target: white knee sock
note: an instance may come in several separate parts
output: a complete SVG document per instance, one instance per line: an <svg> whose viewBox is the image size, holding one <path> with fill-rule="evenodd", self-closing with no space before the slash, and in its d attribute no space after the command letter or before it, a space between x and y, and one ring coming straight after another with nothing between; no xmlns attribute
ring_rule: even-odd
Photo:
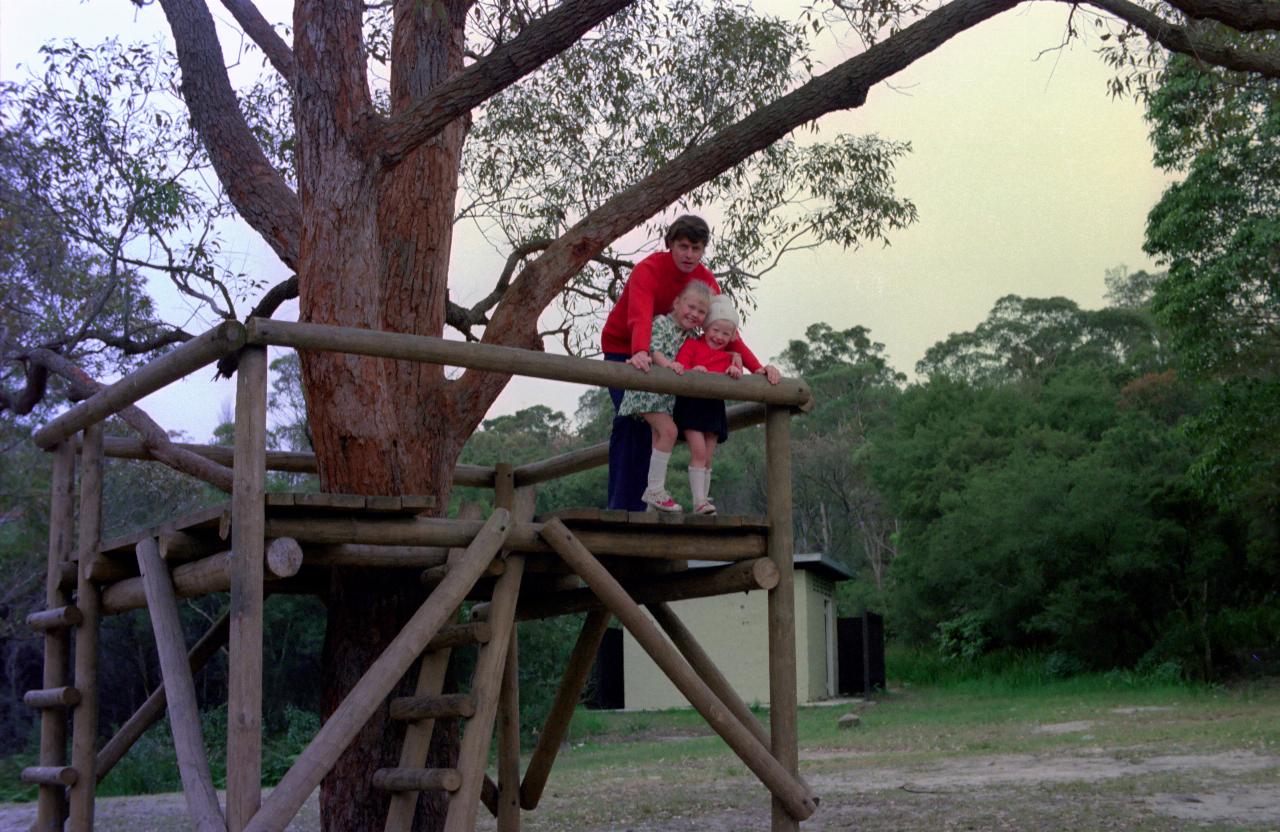
<svg viewBox="0 0 1280 832"><path fill-rule="evenodd" d="M689 466L688 473L692 495L693 505L697 506L705 502L707 498L706 483L706 469Z"/></svg>
<svg viewBox="0 0 1280 832"><path fill-rule="evenodd" d="M712 469L708 467L703 469L702 482L702 492L704 500L710 500L710 486Z"/></svg>
<svg viewBox="0 0 1280 832"><path fill-rule="evenodd" d="M655 448L651 452L647 485L648 490L655 491L664 490L668 464L671 456L671 452L662 452Z"/></svg>

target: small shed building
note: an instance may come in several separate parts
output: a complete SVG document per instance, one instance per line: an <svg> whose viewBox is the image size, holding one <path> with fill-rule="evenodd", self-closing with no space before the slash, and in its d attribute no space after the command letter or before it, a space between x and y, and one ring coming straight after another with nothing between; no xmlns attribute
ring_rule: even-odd
<svg viewBox="0 0 1280 832"><path fill-rule="evenodd" d="M745 702L749 704L769 704L767 593L753 592L672 602L671 606ZM849 569L823 553L795 554L795 625L797 668L797 701L803 704L837 696L838 671L836 583L854 577ZM623 634L622 653L625 707L630 710L654 710L690 706L687 701L627 631ZM704 565L696 561L690 563L690 570Z"/></svg>

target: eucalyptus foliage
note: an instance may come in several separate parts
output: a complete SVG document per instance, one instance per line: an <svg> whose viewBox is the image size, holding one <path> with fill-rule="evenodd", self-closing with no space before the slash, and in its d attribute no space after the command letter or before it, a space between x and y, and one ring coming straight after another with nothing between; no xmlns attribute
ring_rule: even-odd
<svg viewBox="0 0 1280 832"><path fill-rule="evenodd" d="M753 11L750 5L722 0L645 0L614 16L538 72L493 98L477 114L468 137L464 163L465 199L458 216L474 220L502 252L554 238L626 186L811 77L810 36L802 22L789 22ZM830 243L849 248L880 240L917 219L915 205L893 193L893 166L910 145L869 136L837 136L829 141L799 134L783 139L686 195L681 206L720 216L708 262L728 290L748 300L752 283L787 251ZM626 251L585 268L562 298L563 326L576 326L571 343L582 349L594 343L591 316L616 298L626 277L618 261Z"/></svg>
<svg viewBox="0 0 1280 832"><path fill-rule="evenodd" d="M1277 369L1280 358L1280 91L1274 83L1209 69L1177 57L1170 62L1147 104L1156 164L1183 177L1168 188L1148 218L1146 250L1169 267L1168 279L1156 290L1154 306L1187 370L1214 388L1214 403L1191 428L1206 447L1197 464L1198 481L1222 500L1233 500L1248 492L1273 504L1280 492L1280 373Z"/></svg>

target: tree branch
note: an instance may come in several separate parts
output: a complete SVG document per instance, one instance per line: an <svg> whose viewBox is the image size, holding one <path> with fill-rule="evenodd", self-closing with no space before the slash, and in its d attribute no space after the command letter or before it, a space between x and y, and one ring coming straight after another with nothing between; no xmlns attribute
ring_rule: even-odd
<svg viewBox="0 0 1280 832"><path fill-rule="evenodd" d="M83 338L96 340L107 346L117 349L126 354L135 355L148 353L164 347L188 341L195 337L179 328L157 334L145 339L135 339L125 335L94 329L87 330L82 334Z"/></svg>
<svg viewBox="0 0 1280 832"><path fill-rule="evenodd" d="M486 56L434 88L426 98L388 121L369 123L362 139L369 152L378 154L385 166L395 166L411 151L437 134L448 124L572 46L592 27L630 4L634 0L566 0L553 11L534 21L511 41L496 48Z"/></svg>
<svg viewBox="0 0 1280 832"><path fill-rule="evenodd" d="M181 91L190 111L193 125L206 147L214 168L238 212L267 242L286 265L296 268L302 226L300 201L268 160L249 129L227 75L213 20L203 0L160 0L173 34L182 75Z"/></svg>
<svg viewBox="0 0 1280 832"><path fill-rule="evenodd" d="M296 274L272 287L246 315L245 320L255 317L271 317L279 306L289 300L297 298L299 293L299 281ZM238 368L239 352L233 352L220 359L216 364L216 377L231 378Z"/></svg>
<svg viewBox="0 0 1280 832"><path fill-rule="evenodd" d="M0 388L0 412L7 410L17 415L25 415L31 412L34 408L43 399L47 389L48 371L43 365L31 361L23 360L24 368L25 383L23 389L14 395Z"/></svg>
<svg viewBox="0 0 1280 832"><path fill-rule="evenodd" d="M221 0L224 7L229 11L245 32L261 50L278 72L292 88L294 80L294 64L292 51L279 35L275 29L261 14L251 0Z"/></svg>
<svg viewBox="0 0 1280 832"><path fill-rule="evenodd" d="M119 416L139 433L147 450L158 460L181 472L191 475L225 492L232 492L232 470L190 451L182 449L170 441L164 430L147 414L134 404L120 411ZM103 386L70 360L49 350L38 349L27 352L25 358L30 362L37 364L67 380L73 398L84 399L98 391Z"/></svg>
<svg viewBox="0 0 1280 832"><path fill-rule="evenodd" d="M1280 3L1255 0L1164 0L1171 6L1177 9L1191 19L1202 19L1213 20L1242 32L1250 32L1280 29Z"/></svg>
<svg viewBox="0 0 1280 832"><path fill-rule="evenodd" d="M535 316L526 314L529 309L544 309L564 288L573 275L614 240L696 188L799 127L827 113L862 106L871 86L897 73L963 31L1020 4L1021 0L955 0L859 55L849 59L684 152L632 186L622 190L577 223L521 271L494 312L483 341L539 350ZM459 378L452 393L462 399L495 397L507 380L498 374L468 372Z"/></svg>
<svg viewBox="0 0 1280 832"><path fill-rule="evenodd" d="M1171 51L1187 55L1206 63L1232 70L1257 73L1269 78L1280 78L1280 51L1259 52L1210 42L1195 36L1186 27L1167 20L1128 0L1087 0L1088 5L1107 12L1142 31L1153 41ZM1185 5L1198 7L1211 4L1198 0L1186 0ZM1258 14L1257 20L1267 19L1272 15ZM1073 3L1077 0L1059 0ZM1252 5L1260 6L1269 4L1257 3Z"/></svg>

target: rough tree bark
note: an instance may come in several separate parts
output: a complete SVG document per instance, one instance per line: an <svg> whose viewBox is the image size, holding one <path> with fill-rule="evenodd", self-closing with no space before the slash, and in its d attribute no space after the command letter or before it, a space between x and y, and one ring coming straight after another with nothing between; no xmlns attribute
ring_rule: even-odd
<svg viewBox="0 0 1280 832"><path fill-rule="evenodd" d="M443 330L453 211L465 124L456 118L430 141L413 149L390 171L356 143L360 125L372 113L361 43L363 4L357 0L304 0L295 9L295 94L302 229L299 257L300 318L308 322L437 335ZM446 502L451 470L461 440L447 429L459 419L451 410L442 368L328 353L304 353L301 358L309 421L325 490L365 494L437 494ZM326 712L332 711L421 602L414 580L389 572L336 570L330 586L329 617L323 656ZM466 0L425 3L408 1L395 4L391 91L393 108L401 109L462 68ZM385 711L377 712L323 784L321 810L325 829L377 829L386 813L386 795L368 787L373 769L396 764L402 731L393 729ZM443 802L425 802L418 822L426 828L437 824ZM456 743L456 735L440 732L437 756Z"/></svg>
<svg viewBox="0 0 1280 832"><path fill-rule="evenodd" d="M628 4L629 0L565 0L549 15L463 71L463 25L472 0L395 0L390 115L387 119L373 112L361 39L361 0L297 0L292 52L264 25L248 0L223 0L293 85L299 192L295 195L267 163L236 106L206 0L161 0L173 32L182 72L182 91L217 171L239 212L297 273L302 320L439 336L444 327L454 199L469 110L564 50L593 25ZM824 113L859 106L871 88L958 34L1018 4L1022 0L952 0L912 25L670 161L641 182L633 183L546 247L504 290L482 339L486 342L538 349L536 319L581 268L616 239L701 184ZM432 494L446 504L451 469L464 443L508 380L499 374L469 372L451 382L441 368L307 352L302 357L304 389L324 489L363 494ZM326 706L331 710L396 632L419 600L401 575L339 574L333 580L325 648ZM379 828L387 801L368 787L374 768L394 764L400 735L382 714L365 728L321 789L325 829ZM1125 0L1092 0L1089 4L1130 20L1171 49L1196 50L1194 33L1160 23L1150 12ZM1189 15L1258 18L1254 6L1237 0L1175 0ZM1275 52L1244 56L1248 65L1268 73L1278 66ZM438 729L434 765L446 765L453 736ZM419 814L418 829L438 826L439 811Z"/></svg>

